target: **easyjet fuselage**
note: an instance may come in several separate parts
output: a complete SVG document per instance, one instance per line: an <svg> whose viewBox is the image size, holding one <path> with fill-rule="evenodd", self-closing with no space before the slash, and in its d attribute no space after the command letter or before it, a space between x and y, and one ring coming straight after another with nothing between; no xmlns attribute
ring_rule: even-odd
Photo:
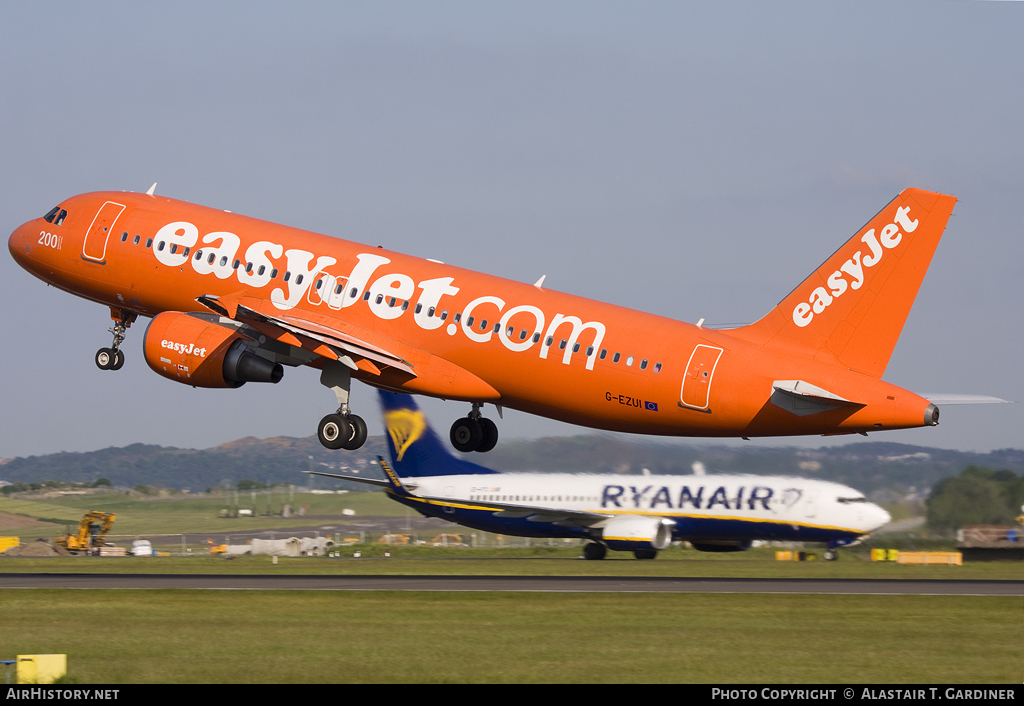
<svg viewBox="0 0 1024 706"><path fill-rule="evenodd" d="M120 191L79 195L60 204L67 214L61 225L38 218L19 227L10 238L9 249L19 264L37 277L68 292L123 311L151 317L166 311L205 311L196 297L242 295L263 301L266 310L285 316L296 314L359 333L363 339L400 355L417 371L416 379L361 370L352 375L372 385L448 398L491 403L589 427L661 435L698 436L745 436L850 433L924 426L928 400L875 378L822 360L811 351L771 348L735 335L386 250L166 198ZM802 416L769 402L775 380L802 380L858 403ZM464 383L434 363L440 358L469 373ZM432 380L432 369L446 379Z"/></svg>

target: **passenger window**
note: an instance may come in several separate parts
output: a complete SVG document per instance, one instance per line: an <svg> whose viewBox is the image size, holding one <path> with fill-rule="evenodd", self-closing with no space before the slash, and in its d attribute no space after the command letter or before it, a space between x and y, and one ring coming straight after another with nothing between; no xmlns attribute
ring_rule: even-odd
<svg viewBox="0 0 1024 706"><path fill-rule="evenodd" d="M288 282L290 278L290 271L286 271L284 274L283 279L284 282Z"/></svg>
<svg viewBox="0 0 1024 706"><path fill-rule="evenodd" d="M186 247L183 252L183 256L187 259L190 253L190 247Z"/></svg>
<svg viewBox="0 0 1024 706"><path fill-rule="evenodd" d="M372 293L368 290L364 293L363 298L364 301L369 301L371 294Z"/></svg>
<svg viewBox="0 0 1024 706"><path fill-rule="evenodd" d="M241 263L240 259L235 259L233 263L232 268L236 270L239 268Z"/></svg>
<svg viewBox="0 0 1024 706"><path fill-rule="evenodd" d="M157 247L158 252L163 250L165 245L165 241L160 241Z"/></svg>
<svg viewBox="0 0 1024 706"><path fill-rule="evenodd" d="M177 244L172 244L169 249L170 254L175 254L177 251Z"/></svg>
<svg viewBox="0 0 1024 706"><path fill-rule="evenodd" d="M59 206L52 209L43 217L45 221L52 224L55 218L58 214L60 210Z"/></svg>
<svg viewBox="0 0 1024 706"><path fill-rule="evenodd" d="M640 368L641 370L645 370L648 364L648 360L647 359L643 359L640 364Z"/></svg>
<svg viewBox="0 0 1024 706"><path fill-rule="evenodd" d="M133 241L133 245L138 245L140 241L140 235L136 234L134 237Z"/></svg>
<svg viewBox="0 0 1024 706"><path fill-rule="evenodd" d="M442 321L446 320L448 315L448 311L447 310L443 310L445 311L442 311L441 318Z"/></svg>
<svg viewBox="0 0 1024 706"><path fill-rule="evenodd" d="M539 332L538 332L534 334L533 339L533 343L535 343L539 342L541 336Z"/></svg>
<svg viewBox="0 0 1024 706"><path fill-rule="evenodd" d="M335 295L337 295L341 294L343 288L343 284L338 284L335 289Z"/></svg>
<svg viewBox="0 0 1024 706"><path fill-rule="evenodd" d="M473 316L469 316L466 322L466 326L468 327L472 327L474 323L474 318Z"/></svg>
<svg viewBox="0 0 1024 706"><path fill-rule="evenodd" d="M592 345L587 348L586 355L589 357L593 355L594 349Z"/></svg>
<svg viewBox="0 0 1024 706"><path fill-rule="evenodd" d="M271 279L276 279L276 278L278 274L278 270L274 267L271 272Z"/></svg>
<svg viewBox="0 0 1024 706"><path fill-rule="evenodd" d="M520 334L519 338L521 341L526 339L528 335L528 331L524 329L520 331Z"/></svg>
<svg viewBox="0 0 1024 706"><path fill-rule="evenodd" d="M228 260L227 256L222 256L220 260L220 266L222 267L227 265Z"/></svg>
<svg viewBox="0 0 1024 706"><path fill-rule="evenodd" d="M126 242L128 238L128 233L124 231L121 237L121 242Z"/></svg>
<svg viewBox="0 0 1024 706"><path fill-rule="evenodd" d="M633 356L629 356L626 361L626 363L627 367L631 367L634 361L634 357Z"/></svg>
<svg viewBox="0 0 1024 706"><path fill-rule="evenodd" d="M461 311L460 313L456 313L453 318L454 323L459 323L461 318Z"/></svg>
<svg viewBox="0 0 1024 706"><path fill-rule="evenodd" d="M146 248L150 248L152 244L153 240L152 238L148 238L145 245Z"/></svg>
<svg viewBox="0 0 1024 706"><path fill-rule="evenodd" d="M582 345L578 342L574 344L573 349L572 348L573 353L579 352L581 346Z"/></svg>
<svg viewBox="0 0 1024 706"><path fill-rule="evenodd" d="M553 343L554 341L553 336L548 336L545 342L545 345L550 347Z"/></svg>
<svg viewBox="0 0 1024 706"><path fill-rule="evenodd" d="M406 299L401 307L403 311L406 311L408 309L410 302L407 300Z"/></svg>
<svg viewBox="0 0 1024 706"><path fill-rule="evenodd" d="M606 357L607 353L607 349L602 349L599 354L599 359L604 360Z"/></svg>
<svg viewBox="0 0 1024 706"><path fill-rule="evenodd" d="M350 292L350 298L356 298L356 297L358 293L358 288L354 287L353 287Z"/></svg>
<svg viewBox="0 0 1024 706"><path fill-rule="evenodd" d="M396 298L392 297L389 301L389 307L392 308L395 306L396 302Z"/></svg>
<svg viewBox="0 0 1024 706"><path fill-rule="evenodd" d="M61 226L68 215L67 211L62 209L56 219L53 225Z"/></svg>
<svg viewBox="0 0 1024 706"><path fill-rule="evenodd" d="M435 307L429 307L428 309L427 316L429 317L433 317L435 312Z"/></svg>
<svg viewBox="0 0 1024 706"><path fill-rule="evenodd" d="M304 275L300 274L296 277L296 285L301 285L301 284L303 280L303 276Z"/></svg>
<svg viewBox="0 0 1024 706"><path fill-rule="evenodd" d="M658 361L655 365L654 370L655 373L660 373L662 368L662 364Z"/></svg>
<svg viewBox="0 0 1024 706"><path fill-rule="evenodd" d="M257 269L257 274L261 276L265 273L265 267L266 266L262 265Z"/></svg>
<svg viewBox="0 0 1024 706"><path fill-rule="evenodd" d="M567 340L563 339L562 339L560 343L559 347L560 351L565 349L567 344Z"/></svg>
<svg viewBox="0 0 1024 706"><path fill-rule="evenodd" d="M253 269L253 265L250 261L248 264L247 262L245 269L246 273L251 274Z"/></svg>
<svg viewBox="0 0 1024 706"><path fill-rule="evenodd" d="M506 334L509 338L513 335L514 331L514 327L510 325L510 327L509 325L506 330Z"/></svg>
<svg viewBox="0 0 1024 706"><path fill-rule="evenodd" d="M379 305L383 300L384 299L383 294L378 294L376 298L375 303Z"/></svg>
<svg viewBox="0 0 1024 706"><path fill-rule="evenodd" d="M615 363L619 362L620 358L620 353L616 352L613 357L613 363Z"/></svg>
<svg viewBox="0 0 1024 706"><path fill-rule="evenodd" d="M315 285L315 289L319 290L322 287L323 281L322 279L318 279Z"/></svg>
<svg viewBox="0 0 1024 706"><path fill-rule="evenodd" d="M482 331L487 329L487 320L482 320L480 326L480 330Z"/></svg>

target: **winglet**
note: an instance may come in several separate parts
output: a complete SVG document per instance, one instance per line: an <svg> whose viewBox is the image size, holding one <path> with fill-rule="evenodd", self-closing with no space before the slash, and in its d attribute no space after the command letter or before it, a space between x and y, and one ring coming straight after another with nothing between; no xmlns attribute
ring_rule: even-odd
<svg viewBox="0 0 1024 706"><path fill-rule="evenodd" d="M154 196L157 184L155 181L152 185L146 192L147 195Z"/></svg>

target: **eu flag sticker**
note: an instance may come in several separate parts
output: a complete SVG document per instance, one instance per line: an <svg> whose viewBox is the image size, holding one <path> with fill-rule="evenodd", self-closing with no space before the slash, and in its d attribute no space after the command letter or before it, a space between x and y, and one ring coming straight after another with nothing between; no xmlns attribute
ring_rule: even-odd
<svg viewBox="0 0 1024 706"><path fill-rule="evenodd" d="M658 412L658 406L656 402L644 401L645 409L649 411L653 411Z"/></svg>

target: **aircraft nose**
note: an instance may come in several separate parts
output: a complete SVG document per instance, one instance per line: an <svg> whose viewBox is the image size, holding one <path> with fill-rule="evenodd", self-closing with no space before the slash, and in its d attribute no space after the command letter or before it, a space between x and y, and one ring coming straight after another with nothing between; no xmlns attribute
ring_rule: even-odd
<svg viewBox="0 0 1024 706"><path fill-rule="evenodd" d="M35 231L32 227L32 223L25 223L13 231L9 238L8 247L12 256L19 264L23 266L31 251L32 235Z"/></svg>
<svg viewBox="0 0 1024 706"><path fill-rule="evenodd" d="M873 531L891 522L892 518L890 514L880 506L874 504L870 504L868 513L866 518L869 524L868 531Z"/></svg>

